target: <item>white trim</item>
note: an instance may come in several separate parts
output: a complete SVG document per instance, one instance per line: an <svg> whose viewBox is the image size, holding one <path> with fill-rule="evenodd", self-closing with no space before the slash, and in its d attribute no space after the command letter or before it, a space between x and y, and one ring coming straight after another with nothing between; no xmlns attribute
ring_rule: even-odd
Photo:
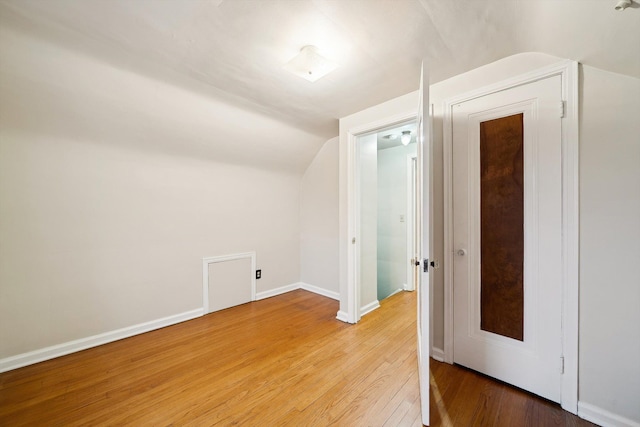
<svg viewBox="0 0 640 427"><path fill-rule="evenodd" d="M562 166L563 174L562 178L563 186L563 231L562 235L563 255L563 305L562 309L564 372L562 384L562 408L575 414L578 410L578 372L579 356L578 352L579 322L579 75L578 62L572 61L566 61L562 75L562 94L566 104L565 118L562 119L563 144L562 149L563 162Z"/></svg>
<svg viewBox="0 0 640 427"><path fill-rule="evenodd" d="M635 421L613 413L598 407L597 406L582 402L578 402L578 415L579 417L604 427L640 427L640 423Z"/></svg>
<svg viewBox="0 0 640 427"><path fill-rule="evenodd" d="M107 332L28 352L5 358L0 360L0 372L4 372L55 358L119 340L193 319L203 315L203 309L200 308L174 315Z"/></svg>
<svg viewBox="0 0 640 427"><path fill-rule="evenodd" d="M0 360L0 373L48 360L126 338L186 321L208 314L203 307L174 315L100 334L48 347L9 357ZM339 301L339 293L304 283L299 282L293 284L258 293L253 300L259 300L271 297L295 290L301 289ZM215 262L245 258L244 256L237 258L233 256L215 257ZM337 319L346 322L346 314L339 311ZM204 257L203 261L212 259ZM239 256L248 254L235 254Z"/></svg>
<svg viewBox="0 0 640 427"><path fill-rule="evenodd" d="M304 290L326 297L336 300L339 300L339 292L332 291L302 282L297 282L292 284L269 290L257 293L256 300L260 300L272 297L296 290L300 289Z"/></svg>
<svg viewBox="0 0 640 427"><path fill-rule="evenodd" d="M392 127L405 124L408 122L417 120L416 112L406 112L404 113L396 114L377 120L373 121L357 126L351 127L348 131L349 134L353 136L357 136L375 131L381 129Z"/></svg>
<svg viewBox="0 0 640 427"><path fill-rule="evenodd" d="M279 295L296 290L301 288L301 282L292 284L261 292L257 293L256 300L261 300Z"/></svg>
<svg viewBox="0 0 640 427"><path fill-rule="evenodd" d="M359 277L360 239L357 217L359 217L360 204L358 203L357 196L359 193L358 173L359 168L358 161L358 147L356 135L349 131L348 136L348 151L349 155L347 169L348 167L348 202L347 206L348 214L348 236L354 236L348 250L347 273L348 277L347 294L347 314L348 322L355 324L360 320L360 316L359 303L361 299L361 289L357 285L360 281Z"/></svg>
<svg viewBox="0 0 640 427"><path fill-rule="evenodd" d="M440 349L441 348L433 347L432 345L431 352L431 357L435 360L439 361L440 362L444 362L444 350Z"/></svg>
<svg viewBox="0 0 640 427"><path fill-rule="evenodd" d="M248 258L251 260L251 297L250 301L256 301L256 279L255 275L256 267L256 254L255 250L250 252L239 253L220 256L206 257L202 257L203 279L203 310L205 314L209 314L209 264Z"/></svg>
<svg viewBox="0 0 640 427"><path fill-rule="evenodd" d="M397 294L404 291L407 286L405 283L402 287L398 288L395 290L385 298L385 299Z"/></svg>
<svg viewBox="0 0 640 427"><path fill-rule="evenodd" d="M578 410L578 334L579 248L579 189L578 156L579 152L578 115L578 63L570 60L564 60L556 64L444 100L443 158L444 198L444 359L447 363L453 363L453 277L452 260L453 256L452 201L452 110L453 105L504 90L541 80L556 75L562 76L562 97L566 104L567 110L562 122L562 184L563 192L562 249L563 253L562 304L562 342L565 370L562 380L561 405L563 409L576 414Z"/></svg>
<svg viewBox="0 0 640 427"><path fill-rule="evenodd" d="M300 284L300 289L306 290L335 300L339 301L340 297L338 292L332 291L302 282Z"/></svg>
<svg viewBox="0 0 640 427"><path fill-rule="evenodd" d="M350 323L348 320L348 314L345 312L341 310L340 310L337 312L336 319L346 323Z"/></svg>
<svg viewBox="0 0 640 427"><path fill-rule="evenodd" d="M435 116L435 107L433 103L429 103L429 113L426 119L429 130L429 138L428 136L429 145L428 149L429 165L427 177L429 184L428 192L427 192L429 212L427 221L429 228L428 234L429 238L429 247L428 256L430 264L435 261L435 220L434 210L435 206L434 199L434 174L433 149L434 143L433 124L433 120ZM433 348L433 344L435 335L434 331L435 323L433 320L435 294L435 266L428 265L429 269L427 276L429 281L429 314L428 318L429 330L429 348ZM430 97L429 88L426 95ZM422 92L420 96L426 96ZM423 145L423 150L427 148Z"/></svg>
<svg viewBox="0 0 640 427"><path fill-rule="evenodd" d="M417 154L407 154L406 171L407 178L406 183L407 187L406 213L405 217L406 223L406 275L407 284L405 284L403 289L409 291L415 291L414 274L414 270L415 266L409 261L416 257L415 248L415 208L414 204L416 200L416 187L415 183L416 177L415 173L417 168Z"/></svg>
<svg viewBox="0 0 640 427"><path fill-rule="evenodd" d="M453 290L452 286L453 276L453 214L453 185L452 168L453 160L452 139L453 135L452 130L452 119L451 108L453 103L445 101L443 107L443 221L444 225L443 246L443 280L444 300L443 311L444 333L444 360L446 363L453 364L453 349L454 333L453 326L454 322L453 311Z"/></svg>
<svg viewBox="0 0 640 427"><path fill-rule="evenodd" d="M360 317L361 317L375 310L380 307L380 304L378 300L376 300L360 308Z"/></svg>

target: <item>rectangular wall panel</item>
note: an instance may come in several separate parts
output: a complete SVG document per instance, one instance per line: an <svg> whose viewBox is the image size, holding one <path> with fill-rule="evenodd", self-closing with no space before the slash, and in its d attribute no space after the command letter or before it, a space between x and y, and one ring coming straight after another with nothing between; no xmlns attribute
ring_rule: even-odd
<svg viewBox="0 0 640 427"><path fill-rule="evenodd" d="M203 304L204 312L209 313L256 300L256 282L255 278L256 260L255 252L243 253L213 257L203 258Z"/></svg>

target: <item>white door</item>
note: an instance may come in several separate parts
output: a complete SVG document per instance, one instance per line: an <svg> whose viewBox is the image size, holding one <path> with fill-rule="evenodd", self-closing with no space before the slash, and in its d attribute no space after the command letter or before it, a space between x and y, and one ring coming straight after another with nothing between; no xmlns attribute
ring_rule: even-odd
<svg viewBox="0 0 640 427"><path fill-rule="evenodd" d="M454 362L478 371L557 402L561 400L561 206L561 81L559 75L471 100L453 107L453 220L454 266Z"/></svg>
<svg viewBox="0 0 640 427"><path fill-rule="evenodd" d="M431 123L429 115L429 91L427 70L423 62L421 73L417 122L418 145L417 150L417 193L422 202L417 204L416 217L417 230L415 232L419 252L414 259L420 260L414 268L416 268L418 298L417 317L418 339L418 358L422 421L423 425L429 425L429 386L430 374L429 370L430 344L430 333L429 324L430 320L429 277L431 270L428 261L431 244L431 203L432 197L431 176L432 172L431 157L432 144L430 135L431 129Z"/></svg>

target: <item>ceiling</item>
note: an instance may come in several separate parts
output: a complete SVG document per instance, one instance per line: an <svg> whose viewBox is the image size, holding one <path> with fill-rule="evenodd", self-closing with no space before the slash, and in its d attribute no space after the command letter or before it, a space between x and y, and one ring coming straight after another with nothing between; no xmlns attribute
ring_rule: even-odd
<svg viewBox="0 0 640 427"><path fill-rule="evenodd" d="M416 130L417 128L415 120L403 125L395 126L385 129L376 132L377 142L377 147L378 151L390 148L394 148L402 145L400 137L403 131L409 131L411 136L410 144L416 142Z"/></svg>
<svg viewBox="0 0 640 427"><path fill-rule="evenodd" d="M421 58L429 59L431 84L516 53L537 51L577 60L592 66L640 78L640 10L637 4L623 12L614 11L615 0L201 0L0 0L0 14L30 23L48 38L59 38L71 48L80 49L115 65L171 80L172 84L187 86L194 82L249 108L316 135L328 138L337 135L337 119L373 105L417 89ZM309 44L317 46L321 54L340 65L337 70L313 84L290 74L281 68L304 46Z"/></svg>

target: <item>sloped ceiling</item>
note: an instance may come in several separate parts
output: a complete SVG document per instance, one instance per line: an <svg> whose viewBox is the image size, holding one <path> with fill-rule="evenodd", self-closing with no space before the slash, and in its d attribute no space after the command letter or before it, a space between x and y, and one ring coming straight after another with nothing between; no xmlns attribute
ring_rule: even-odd
<svg viewBox="0 0 640 427"><path fill-rule="evenodd" d="M287 122L305 131L327 138L337 135L337 119L365 108L416 89L421 58L429 59L431 84L516 53L538 51L577 60L596 67L640 78L640 10L637 5L623 12L614 11L615 0L222 0L1 0L0 13L42 27L52 28L72 36L63 40L117 65L134 68L150 74L168 70L178 86L192 79L228 96L244 106ZM341 65L336 71L313 84L285 72L282 67L306 44L316 45L322 54Z"/></svg>

